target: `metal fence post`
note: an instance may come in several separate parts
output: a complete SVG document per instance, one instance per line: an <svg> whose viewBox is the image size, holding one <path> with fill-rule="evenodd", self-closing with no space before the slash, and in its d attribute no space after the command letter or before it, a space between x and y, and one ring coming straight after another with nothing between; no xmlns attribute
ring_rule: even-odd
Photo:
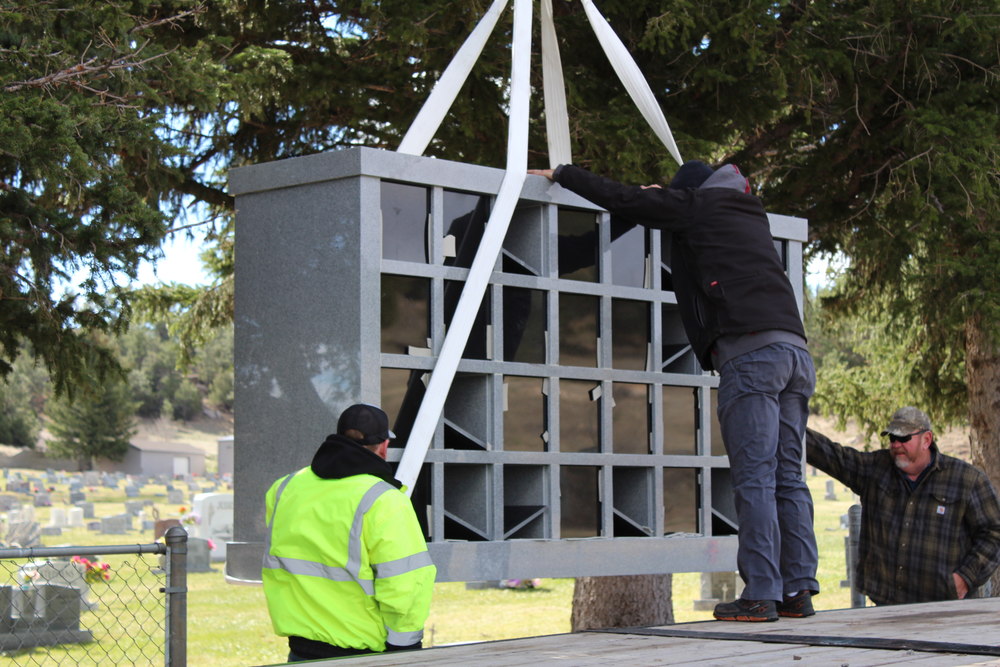
<svg viewBox="0 0 1000 667"><path fill-rule="evenodd" d="M856 574L859 557L859 548L860 530L862 509L861 505L855 504L848 508L847 565L847 572L850 585L850 596L852 609L866 606L865 595L859 592L857 588Z"/></svg>
<svg viewBox="0 0 1000 667"><path fill-rule="evenodd" d="M186 647L187 573L188 533L180 526L173 526L167 530L164 536L167 548L166 561L167 582L163 591L166 595L166 626L165 663L166 667L186 667Z"/></svg>

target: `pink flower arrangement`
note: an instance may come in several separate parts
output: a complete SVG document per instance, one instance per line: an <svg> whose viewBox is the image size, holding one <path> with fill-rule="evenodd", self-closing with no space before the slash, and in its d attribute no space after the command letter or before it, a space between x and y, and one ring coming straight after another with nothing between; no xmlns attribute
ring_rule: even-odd
<svg viewBox="0 0 1000 667"><path fill-rule="evenodd" d="M201 518L198 514L192 511L188 512L186 507L181 507L179 510L181 515L180 518L180 522L185 525L195 525L200 524Z"/></svg>
<svg viewBox="0 0 1000 667"><path fill-rule="evenodd" d="M110 564L106 562L91 561L81 556L73 556L71 560L84 568L84 577L88 584L92 584L102 582L106 582L111 579Z"/></svg>

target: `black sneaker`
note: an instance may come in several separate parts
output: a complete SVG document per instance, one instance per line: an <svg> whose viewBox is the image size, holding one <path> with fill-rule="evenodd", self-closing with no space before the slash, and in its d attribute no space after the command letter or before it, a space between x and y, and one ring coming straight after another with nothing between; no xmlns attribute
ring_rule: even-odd
<svg viewBox="0 0 1000 667"><path fill-rule="evenodd" d="M778 620L775 601L769 600L746 600L741 598L731 602L717 604L714 610L714 616L717 620L728 621L759 622L769 622Z"/></svg>
<svg viewBox="0 0 1000 667"><path fill-rule="evenodd" d="M793 596L785 596L783 600L778 602L776 606L777 612L779 616L796 618L801 618L814 615L815 611L811 602L812 592L808 590L804 590Z"/></svg>

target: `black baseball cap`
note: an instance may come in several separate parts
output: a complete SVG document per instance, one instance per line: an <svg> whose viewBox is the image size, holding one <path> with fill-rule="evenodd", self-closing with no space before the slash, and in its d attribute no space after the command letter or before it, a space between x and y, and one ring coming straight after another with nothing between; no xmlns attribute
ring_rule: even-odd
<svg viewBox="0 0 1000 667"><path fill-rule="evenodd" d="M676 189L695 189L701 186L715 171L703 161L693 160L684 163L678 170L668 187Z"/></svg>
<svg viewBox="0 0 1000 667"><path fill-rule="evenodd" d="M362 444L371 445L380 443L387 439L395 439L395 435L389 428L388 415L378 407L368 404L354 404L346 409L339 417L337 428L337 433L344 436L348 430L356 430L364 435Z"/></svg>

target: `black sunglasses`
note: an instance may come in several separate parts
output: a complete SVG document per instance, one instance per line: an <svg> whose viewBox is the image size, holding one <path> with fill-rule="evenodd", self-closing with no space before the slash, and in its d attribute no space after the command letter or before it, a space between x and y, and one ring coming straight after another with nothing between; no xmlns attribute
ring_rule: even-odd
<svg viewBox="0 0 1000 667"><path fill-rule="evenodd" d="M924 429L914 433L903 436L899 436L894 434L888 434L888 438L891 443L906 443L913 437L924 433L928 430Z"/></svg>

